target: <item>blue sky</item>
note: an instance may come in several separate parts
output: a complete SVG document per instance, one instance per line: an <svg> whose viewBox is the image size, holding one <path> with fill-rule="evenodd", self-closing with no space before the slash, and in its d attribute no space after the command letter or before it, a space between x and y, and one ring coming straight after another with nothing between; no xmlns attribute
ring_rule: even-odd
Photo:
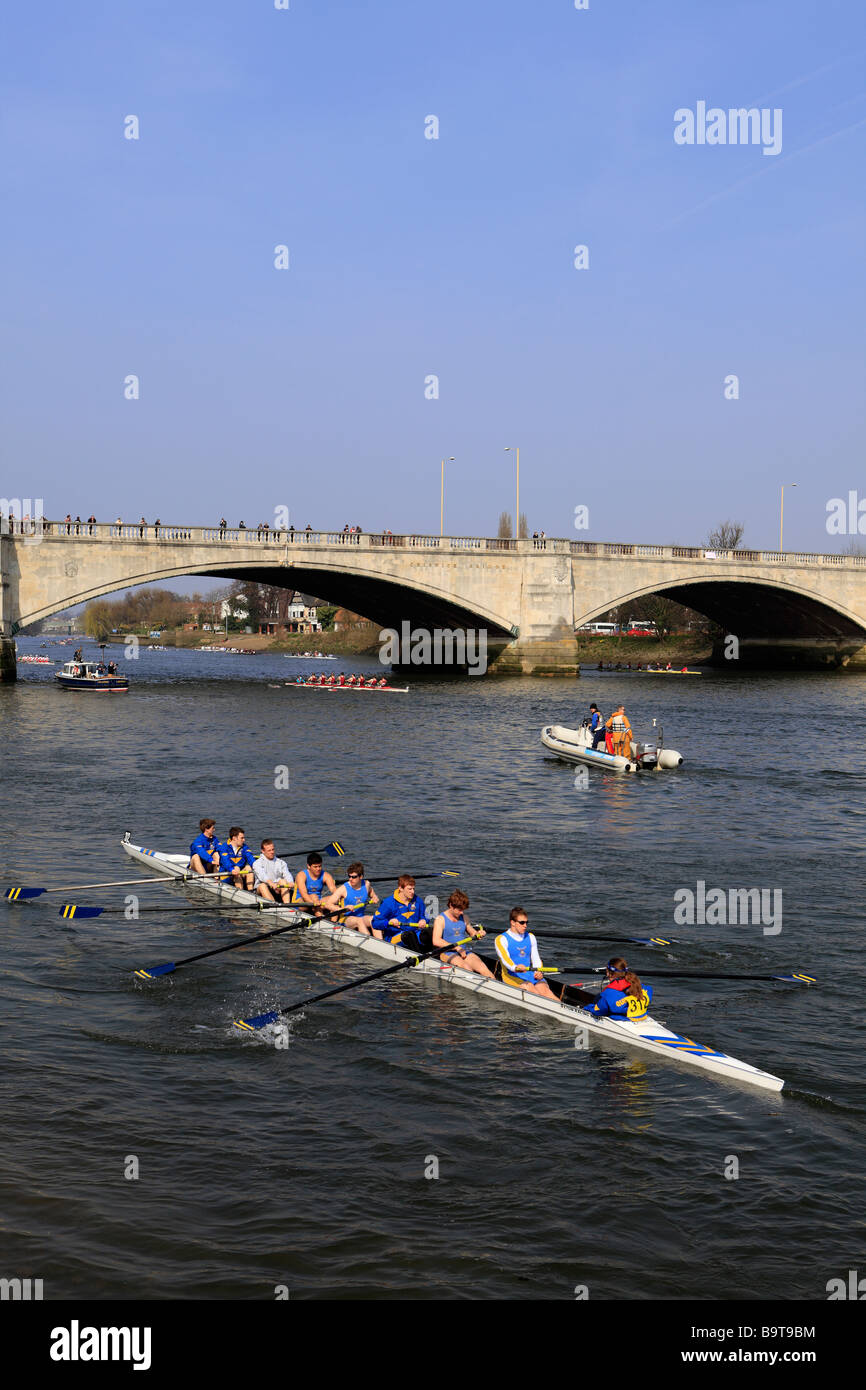
<svg viewBox="0 0 866 1390"><path fill-rule="evenodd" d="M837 550L824 525L828 498L863 491L866 10L861 0L653 3L493 0L293 0L287 13L268 0L119 0L71 5L51 0L6 15L1 133L7 198L0 236L6 274L1 493L44 498L45 511L208 524L223 515L252 525L288 504L296 525L439 531L439 458L455 454L446 491L447 532L493 534L500 509L514 507L513 444L521 445L521 501L532 527L581 539L696 543L723 517L743 519L749 545L777 546L780 483L798 483L786 499L786 549ZM753 146L676 146L673 112L696 105L781 107L784 145L776 158ZM290 270L274 270L274 246L289 245ZM123 139L124 116L139 116L140 140ZM589 531L573 531L575 506L589 506ZM124 377L140 377L141 399L124 400ZM589 246L589 269L573 269L574 245ZM739 376L740 399L724 400L727 374ZM439 117L439 140L424 139L426 116ZM427 375L439 376L439 399L424 399Z"/></svg>

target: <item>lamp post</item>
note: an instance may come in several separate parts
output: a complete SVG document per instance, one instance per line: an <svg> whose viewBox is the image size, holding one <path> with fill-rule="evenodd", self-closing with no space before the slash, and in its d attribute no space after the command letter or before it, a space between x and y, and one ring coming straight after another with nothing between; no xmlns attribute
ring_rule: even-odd
<svg viewBox="0 0 866 1390"><path fill-rule="evenodd" d="M440 537L444 536L444 493L445 471L445 461L444 457L441 462L441 476L440 499ZM450 456L447 461L451 462L454 461L454 456Z"/></svg>
<svg viewBox="0 0 866 1390"><path fill-rule="evenodd" d="M516 455L516 502L515 539L519 541L520 515L519 492L519 446L513 450ZM513 449L509 446L503 451L510 453Z"/></svg>
<svg viewBox="0 0 866 1390"><path fill-rule="evenodd" d="M779 552L783 554L783 528L784 506L784 493L786 485L782 484L781 487L780 514L780 533ZM789 484L788 487L795 488L798 484Z"/></svg>

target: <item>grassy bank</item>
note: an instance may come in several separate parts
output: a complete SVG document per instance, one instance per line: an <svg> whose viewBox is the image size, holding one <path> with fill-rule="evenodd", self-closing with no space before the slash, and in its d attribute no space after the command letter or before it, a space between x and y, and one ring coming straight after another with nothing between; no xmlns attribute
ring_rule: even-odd
<svg viewBox="0 0 866 1390"><path fill-rule="evenodd" d="M375 655L378 651L378 630L345 630L338 632L328 631L316 634L283 635L279 637L242 633L229 633L227 637L219 632L186 631L181 629L163 634L159 640L163 645L191 649L214 645L260 651L294 653L300 654L306 651L320 651L326 655Z"/></svg>
<svg viewBox="0 0 866 1390"><path fill-rule="evenodd" d="M578 659L583 667L589 669L600 662L643 663L651 662L694 665L709 660L712 650L712 642L702 634L689 634L664 638L615 636L578 634Z"/></svg>

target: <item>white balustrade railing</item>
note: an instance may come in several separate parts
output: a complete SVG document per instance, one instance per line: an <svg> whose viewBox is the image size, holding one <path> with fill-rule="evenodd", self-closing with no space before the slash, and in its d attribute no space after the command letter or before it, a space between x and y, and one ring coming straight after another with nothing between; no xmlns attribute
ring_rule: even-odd
<svg viewBox="0 0 866 1390"><path fill-rule="evenodd" d="M369 549L389 548L462 553L470 551L504 552L514 554L553 553L582 558L602 558L614 560L682 560L739 565L864 567L866 555L744 550L714 550L704 547L627 543L613 543L543 537L493 538L412 533L295 530L291 528L214 526L190 527L145 520L96 524L80 520L22 519L0 512L0 534L32 541L41 539L98 542L133 542L278 547L289 550L307 545Z"/></svg>

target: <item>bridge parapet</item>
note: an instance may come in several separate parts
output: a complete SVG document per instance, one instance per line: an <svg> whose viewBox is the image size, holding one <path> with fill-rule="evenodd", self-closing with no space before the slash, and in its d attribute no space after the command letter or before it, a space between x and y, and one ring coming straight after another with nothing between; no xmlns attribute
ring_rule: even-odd
<svg viewBox="0 0 866 1390"><path fill-rule="evenodd" d="M0 535L21 536L32 543L43 538L73 542L80 538L105 543L119 540L169 544L201 544L282 546L290 549L305 546L351 547L361 550L399 549L458 554L480 551L529 555L538 552L623 561L663 560L791 567L814 567L858 570L866 566L866 555L763 551L742 549L716 551L701 547L615 542L574 541L568 538L495 538L471 536L443 536L422 533L356 532L208 526L202 527L158 523L98 523L55 521L33 521L28 524L0 514Z"/></svg>
<svg viewBox="0 0 866 1390"><path fill-rule="evenodd" d="M866 566L866 555L806 553L796 552L768 552L742 549L714 551L700 547L663 546L634 543L566 542L576 557L584 556L592 559L639 560L653 559L718 562L732 562L737 564L774 565L793 567L827 567L859 569Z"/></svg>

